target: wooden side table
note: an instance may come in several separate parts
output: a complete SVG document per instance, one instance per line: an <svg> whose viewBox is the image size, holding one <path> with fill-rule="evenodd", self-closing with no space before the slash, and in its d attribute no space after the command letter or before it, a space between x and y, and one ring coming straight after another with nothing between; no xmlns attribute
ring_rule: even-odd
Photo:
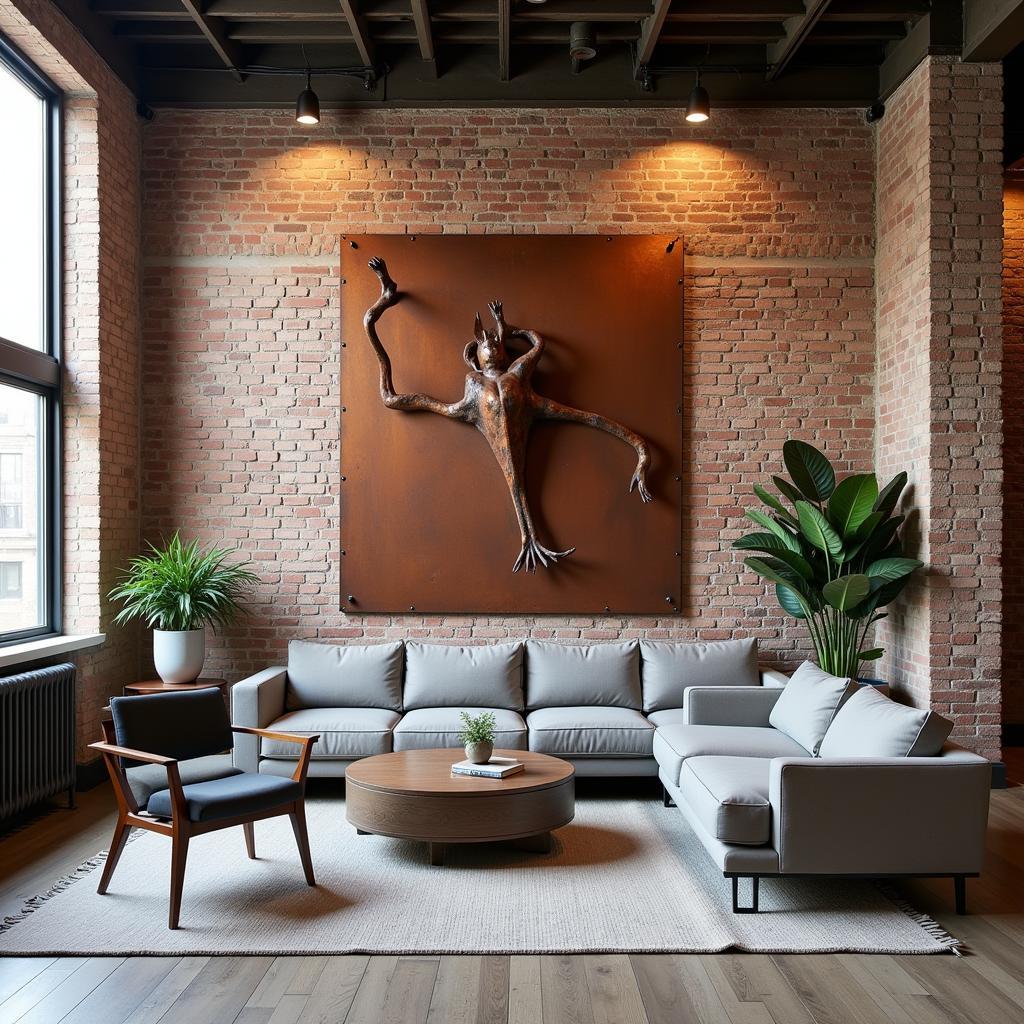
<svg viewBox="0 0 1024 1024"><path fill-rule="evenodd" d="M125 695L143 695L191 690L199 688L217 687L227 700L228 694L228 682L222 678L207 678L201 677L193 683L169 683L160 679L148 680L125 684L123 690Z"/></svg>

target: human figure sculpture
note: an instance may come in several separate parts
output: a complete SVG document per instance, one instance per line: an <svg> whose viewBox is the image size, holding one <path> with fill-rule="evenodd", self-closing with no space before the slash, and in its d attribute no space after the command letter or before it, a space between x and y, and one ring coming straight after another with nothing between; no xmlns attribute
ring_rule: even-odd
<svg viewBox="0 0 1024 1024"><path fill-rule="evenodd" d="M628 489L637 491L644 503L652 500L644 479L651 459L645 440L623 425L604 416L565 405L534 392L530 380L544 350L544 341L537 332L513 326L505 321L500 300L488 304L497 328L493 331L483 329L479 313L475 318L474 339L465 346L463 357L470 371L466 376L464 395L459 401L448 403L423 394L401 394L394 391L391 361L378 336L376 323L385 311L399 302L399 293L383 259L374 256L368 265L381 282L381 295L364 315L364 328L380 364L380 393L386 408L409 412L429 412L474 425L487 441L509 486L521 537L521 550L513 566L514 574L524 567L533 574L538 565L546 567L573 553L574 547L557 552L539 543L529 507L525 484L525 463L528 435L534 421L542 419L569 421L600 429L632 446L639 458ZM512 359L506 346L513 339L521 339L530 345L525 353Z"/></svg>

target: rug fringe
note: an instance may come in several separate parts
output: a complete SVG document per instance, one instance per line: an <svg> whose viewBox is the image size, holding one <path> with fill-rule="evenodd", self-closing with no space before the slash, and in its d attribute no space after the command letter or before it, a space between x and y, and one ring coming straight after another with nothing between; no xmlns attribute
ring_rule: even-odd
<svg viewBox="0 0 1024 1024"><path fill-rule="evenodd" d="M890 885L883 884L878 886L886 896L899 910L916 923L941 945L957 956L962 957L967 950L966 944L952 935L928 914L918 910Z"/></svg>
<svg viewBox="0 0 1024 1024"><path fill-rule="evenodd" d="M4 917L0 923L0 935L9 931L55 896L67 890L72 885L88 875L105 862L109 851L103 851L77 866L73 871L54 882L50 888L27 899L19 912ZM133 841L140 834L139 830L133 829L128 838L128 842Z"/></svg>

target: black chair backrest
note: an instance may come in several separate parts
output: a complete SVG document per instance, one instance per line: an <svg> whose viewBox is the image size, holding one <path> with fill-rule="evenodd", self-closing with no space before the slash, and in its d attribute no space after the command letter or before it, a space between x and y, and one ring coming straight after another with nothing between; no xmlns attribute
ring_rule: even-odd
<svg viewBox="0 0 1024 1024"><path fill-rule="evenodd" d="M114 698L109 702L118 745L146 752L183 760L224 752L234 746L228 713L220 689L203 687L195 690Z"/></svg>

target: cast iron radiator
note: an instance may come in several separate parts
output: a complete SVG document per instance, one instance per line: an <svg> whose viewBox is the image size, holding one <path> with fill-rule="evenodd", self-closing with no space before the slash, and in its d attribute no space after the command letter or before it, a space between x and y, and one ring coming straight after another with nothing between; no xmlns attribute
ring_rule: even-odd
<svg viewBox="0 0 1024 1024"><path fill-rule="evenodd" d="M60 664L0 678L0 819L7 818L28 807L57 793L66 792L69 806L73 806L75 787L75 665Z"/></svg>

